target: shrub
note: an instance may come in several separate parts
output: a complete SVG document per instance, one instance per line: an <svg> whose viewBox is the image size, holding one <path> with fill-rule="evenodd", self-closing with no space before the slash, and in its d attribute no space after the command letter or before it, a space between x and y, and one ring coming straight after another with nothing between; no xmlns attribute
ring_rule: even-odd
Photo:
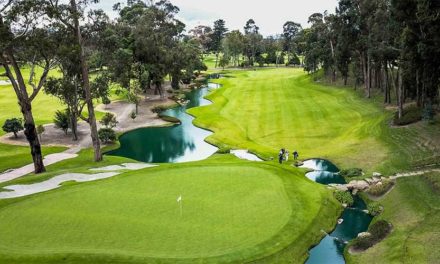
<svg viewBox="0 0 440 264"><path fill-rule="evenodd" d="M115 115L111 113L107 112L102 118L100 122L105 128L113 128L117 125L118 121L116 119Z"/></svg>
<svg viewBox="0 0 440 264"><path fill-rule="evenodd" d="M111 101L108 97L103 97L102 99L102 103L105 105L108 105L112 102Z"/></svg>
<svg viewBox="0 0 440 264"><path fill-rule="evenodd" d="M177 118L165 115L160 115L160 118L165 121L172 123L180 124L182 122Z"/></svg>
<svg viewBox="0 0 440 264"><path fill-rule="evenodd" d="M168 107L161 105L154 107L152 110L153 113L160 113L168 109L166 108Z"/></svg>
<svg viewBox="0 0 440 264"><path fill-rule="evenodd" d="M37 128L37 133L39 136L39 137L41 141L41 136L45 131L45 129L43 125L38 125Z"/></svg>
<svg viewBox="0 0 440 264"><path fill-rule="evenodd" d="M21 132L24 128L23 127L22 120L18 118L14 118L10 119L7 119L4 124L2 128L6 133L13 133L16 139L18 136L17 134L20 130Z"/></svg>
<svg viewBox="0 0 440 264"><path fill-rule="evenodd" d="M435 112L433 108L431 103L428 103L424 108L422 114L423 120L427 121L431 123L433 123L434 122Z"/></svg>
<svg viewBox="0 0 440 264"><path fill-rule="evenodd" d="M101 128L98 132L98 136L101 142L105 144L115 142L117 137L115 132L113 129L109 128Z"/></svg>
<svg viewBox="0 0 440 264"><path fill-rule="evenodd" d="M363 251L373 246L381 241L391 232L392 228L391 224L384 220L381 220L371 225L368 231L371 235L369 236L359 237L353 240L351 244L351 249L358 251Z"/></svg>
<svg viewBox="0 0 440 264"><path fill-rule="evenodd" d="M369 205L368 203L367 209L370 215L375 216L376 216L382 213L382 209L383 209L381 205L378 203L370 203Z"/></svg>
<svg viewBox="0 0 440 264"><path fill-rule="evenodd" d="M132 113L131 111L130 118L134 121L137 117L137 115L135 111L133 111Z"/></svg>
<svg viewBox="0 0 440 264"><path fill-rule="evenodd" d="M422 109L418 107L415 105L411 105L404 109L402 114L402 118L398 119L398 113L395 114L394 120L394 124L400 126L411 124L420 121L422 118Z"/></svg>
<svg viewBox="0 0 440 264"><path fill-rule="evenodd" d="M362 169L358 168L351 168L349 169L341 170L340 173L341 176L346 177L353 177L362 176Z"/></svg>
<svg viewBox="0 0 440 264"><path fill-rule="evenodd" d="M64 132L66 135L69 127L70 120L69 122L69 115L67 111L61 111L59 110L55 112L54 123L56 127L64 131Z"/></svg>
<svg viewBox="0 0 440 264"><path fill-rule="evenodd" d="M336 191L334 192L334 196L340 203L344 204L348 204L346 205L349 206L353 205L354 201L354 200L352 196L349 192L340 191Z"/></svg>
<svg viewBox="0 0 440 264"><path fill-rule="evenodd" d="M376 185L372 185L368 188L367 193L374 196L379 196L383 195L387 192L393 187L394 183L394 181L387 179L375 184Z"/></svg>

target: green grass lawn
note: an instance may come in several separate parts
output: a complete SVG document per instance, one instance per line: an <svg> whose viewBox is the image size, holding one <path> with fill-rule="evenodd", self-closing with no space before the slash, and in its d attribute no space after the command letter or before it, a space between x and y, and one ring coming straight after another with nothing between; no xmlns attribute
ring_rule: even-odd
<svg viewBox="0 0 440 264"><path fill-rule="evenodd" d="M385 240L361 254L353 255L348 255L349 259L349 263L438 263L440 256L440 213L440 173L433 173L422 177L402 178L397 181L397 184L393 191L380 202L385 208L383 214L379 216L377 220L384 219L393 224L393 231Z"/></svg>
<svg viewBox="0 0 440 264"><path fill-rule="evenodd" d="M100 261L130 263L192 261L215 262L260 260L264 262L287 257L301 261L305 260L308 247L322 236L320 229L331 229L339 211L339 206L328 190L305 179L301 170L262 163L252 163L239 160L228 155L219 155L205 161L178 165L164 165L156 168L126 173L117 177L102 181L66 186L61 189L20 199L0 201L0 261L17 263L58 263L62 260L71 263L95 263ZM183 198L183 212L182 217L176 199L181 193Z"/></svg>
<svg viewBox="0 0 440 264"><path fill-rule="evenodd" d="M216 155L204 161L182 164L164 164L156 168L126 173L113 178L95 182L77 184L69 183L59 189L18 199L0 200L0 263L114 263L239 262L254 261L262 263L304 262L310 246L317 243L323 234L321 230L330 230L334 225L341 209L329 190L304 178L304 171L286 165L280 166L274 161L254 163L239 160L229 155ZM398 129L388 126L392 114L375 101L364 99L350 89L315 84L301 69L280 68L228 72L229 77L218 80L224 86L209 95L212 105L189 110L196 117L195 124L215 131L207 140L223 149L234 148L248 149L265 158L275 157L281 147L299 151L301 159L318 157L330 159L341 168L360 167L369 172L379 170L385 174L411 168L412 164L434 157L439 136L438 126L421 123ZM393 192L383 200L385 211L381 217L395 224L395 232L382 244L378 245L379 252L369 251L365 254L348 258L353 262L374 262L382 257L392 262L410 255L414 260L438 258L417 245L433 239L435 247L439 240L429 226L437 226L440 221L434 201L439 198L429 189L438 177L434 175L426 179L416 178L401 179ZM21 184L41 181L62 173L73 172L85 173L92 167L123 163L130 160L116 157L106 157L103 163L92 163L92 150L83 150L78 158L48 166L48 172L40 175L31 175L0 185ZM0 161L14 159L14 152L1 145ZM183 214L181 218L176 199L181 193L183 197ZM12 107L12 97L5 101ZM413 190L418 193L414 202ZM409 241L401 248L402 240ZM420 228L416 233L411 231Z"/></svg>
<svg viewBox="0 0 440 264"><path fill-rule="evenodd" d="M248 149L267 158L276 156L280 148L284 147L291 151L298 150L301 158L321 157L330 159L342 166L361 166L365 168L375 168L386 156L388 151L387 146L379 139L382 134L384 120L388 117L386 112L373 104L367 104L350 90L344 89L330 88L312 83L307 75L300 69L281 68L277 69L250 71L238 71L234 73L232 78L226 78L219 81L225 86L208 96L215 104L189 111L197 117L195 123L200 126L209 128L215 132L207 141L225 148L243 148Z"/></svg>

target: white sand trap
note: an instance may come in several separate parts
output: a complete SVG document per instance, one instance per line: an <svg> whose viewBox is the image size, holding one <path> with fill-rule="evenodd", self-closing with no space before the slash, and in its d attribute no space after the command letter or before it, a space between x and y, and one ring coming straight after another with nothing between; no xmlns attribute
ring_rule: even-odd
<svg viewBox="0 0 440 264"><path fill-rule="evenodd" d="M248 152L248 150L232 150L229 152L237 157L237 158L252 161L264 161L258 157L257 156L253 154Z"/></svg>
<svg viewBox="0 0 440 264"><path fill-rule="evenodd" d="M124 163L120 165L113 165L105 167L97 168L93 168L89 170L92 171L111 171L130 170L138 170L146 168L154 167L158 166L156 165L141 163Z"/></svg>
<svg viewBox="0 0 440 264"><path fill-rule="evenodd" d="M0 80L0 86L4 86L12 84L11 83L11 82L7 80Z"/></svg>
<svg viewBox="0 0 440 264"><path fill-rule="evenodd" d="M3 188L11 191L0 192L0 199L4 199L21 197L37 193L39 193L55 189L60 187L63 182L73 181L80 182L86 182L98 180L113 177L119 174L119 172L105 172L107 173L89 174L69 173L60 175L52 178L46 181L38 183L25 185L14 185L5 187Z"/></svg>
<svg viewBox="0 0 440 264"><path fill-rule="evenodd" d="M11 170L4 173L0 174L0 183L5 182L21 177L30 173L34 172L34 164L29 164L20 168ZM58 153L54 154L51 154L44 157L43 161L45 166L46 166L57 163L64 160L75 158L79 155L76 154L64 153Z"/></svg>

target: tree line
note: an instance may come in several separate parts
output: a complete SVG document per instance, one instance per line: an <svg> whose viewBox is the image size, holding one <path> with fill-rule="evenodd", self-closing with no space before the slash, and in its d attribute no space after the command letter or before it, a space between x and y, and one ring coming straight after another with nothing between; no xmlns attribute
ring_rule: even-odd
<svg viewBox="0 0 440 264"><path fill-rule="evenodd" d="M440 2L435 0L340 0L335 14L319 13L312 14L309 18L310 28L304 30L305 47L304 51L305 61L305 69L312 74L321 68L334 81L341 77L345 85L351 80L355 87L362 84L366 97L370 98L374 92L382 93L386 104L392 104L393 97L398 107L398 119L403 118L404 106L405 102L415 101L418 107L429 111L428 115L432 115L432 104L439 104L440 62Z"/></svg>
<svg viewBox="0 0 440 264"><path fill-rule="evenodd" d="M10 81L17 98L24 122L24 133L29 144L36 174L45 171L39 137L32 110L32 104L42 90L60 99L67 109L64 115L57 111L56 119L62 124L67 116L74 140L78 140L77 131L78 120L81 119L89 123L94 151L94 161L102 161L102 156L94 105L97 99L109 104L109 83L119 84L128 99L137 105L139 101L139 95L151 88L164 98L163 83L168 75L171 79L171 86L178 90L181 84L191 82L199 72L206 69L198 42L184 34L185 25L175 17L180 9L166 0L144 2L133 0L116 4L113 9L120 15L112 21L103 10L93 9L93 4L97 4L98 0L0 0L0 64L4 69L4 74ZM54 70L59 71L62 76L54 77L49 73ZM24 70L30 66L30 75L27 80ZM9 124L17 123L14 118ZM60 125L64 130L66 125Z"/></svg>

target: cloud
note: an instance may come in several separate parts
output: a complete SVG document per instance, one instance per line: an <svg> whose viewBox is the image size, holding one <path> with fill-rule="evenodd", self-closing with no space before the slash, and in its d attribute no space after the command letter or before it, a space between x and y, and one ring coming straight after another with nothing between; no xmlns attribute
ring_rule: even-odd
<svg viewBox="0 0 440 264"><path fill-rule="evenodd" d="M290 0L274 0L266 1L244 0L171 0L172 3L180 8L180 12L178 18L187 25L188 30L199 24L208 25L212 25L214 21L220 18L226 20L226 26L231 30L237 29L242 30L247 20L251 18L255 20L257 24L260 28L260 32L264 35L272 35L281 33L283 24L289 20L301 23L303 27L307 27L307 21L309 16L314 13L327 11L333 13L337 4L338 0L308 0L304 1ZM114 0L108 0L100 2L99 6L107 11L111 11L111 8L116 1Z"/></svg>

